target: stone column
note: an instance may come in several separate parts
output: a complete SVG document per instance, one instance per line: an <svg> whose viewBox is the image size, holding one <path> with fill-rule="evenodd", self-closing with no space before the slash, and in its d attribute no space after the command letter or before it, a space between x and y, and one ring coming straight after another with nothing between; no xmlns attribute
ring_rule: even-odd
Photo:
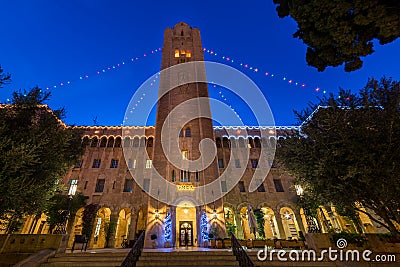
<svg viewBox="0 0 400 267"><path fill-rule="evenodd" d="M237 236L236 234L237 239L244 239L244 233L242 225L242 221L241 219L240 212L236 213L235 212L234 216L237 228Z"/></svg>
<svg viewBox="0 0 400 267"><path fill-rule="evenodd" d="M172 241L171 247L175 247L177 246L176 241L177 243L176 228L176 206L172 206L170 207L171 217L171 222L172 228L171 226L172 236Z"/></svg>
<svg viewBox="0 0 400 267"><path fill-rule="evenodd" d="M197 242L193 244L197 244L198 247L202 247L204 245L202 244L201 243L202 239L201 238L201 233L200 220L202 211L200 206L196 206L196 232L197 234L195 238L198 240L192 240Z"/></svg>
<svg viewBox="0 0 400 267"><path fill-rule="evenodd" d="M131 240L135 240L136 236L136 228L138 216L135 210L133 208L131 214L131 219L128 234L128 243Z"/></svg>
<svg viewBox="0 0 400 267"><path fill-rule="evenodd" d="M297 224L299 228L299 231L302 231L303 235L306 233L305 228L303 224L302 218L300 214L299 210L295 210L294 213L294 215L296 219Z"/></svg>
<svg viewBox="0 0 400 267"><path fill-rule="evenodd" d="M277 224L278 229L279 231L278 235L280 239L286 239L286 235L284 229L282 219L282 217L280 213L276 211L274 211Z"/></svg>
<svg viewBox="0 0 400 267"><path fill-rule="evenodd" d="M109 227L112 227L112 231L111 235L107 244L105 244L105 247L109 247L112 248L116 247L117 244L116 243L117 238L116 237L117 227L118 223L119 215L117 211L112 211L110 218Z"/></svg>

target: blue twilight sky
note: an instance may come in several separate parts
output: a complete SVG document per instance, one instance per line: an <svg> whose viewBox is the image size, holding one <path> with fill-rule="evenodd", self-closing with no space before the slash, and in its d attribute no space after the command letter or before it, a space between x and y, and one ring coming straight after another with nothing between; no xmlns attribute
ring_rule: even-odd
<svg viewBox="0 0 400 267"><path fill-rule="evenodd" d="M313 101L325 91L334 93L339 87L356 90L363 88L369 76L379 78L385 75L400 81L400 40L384 46L376 45L374 55L365 58L363 69L350 73L344 72L343 67L329 68L321 74L305 63L306 46L292 36L296 29L296 23L290 18L278 19L272 0L262 1L164 1L80 0L58 1L43 0L31 1L2 1L0 11L0 63L3 69L12 75L13 82L0 90L0 101L5 102L13 90L37 85L43 88L51 87L52 97L48 103L52 108L65 107L67 111L67 124L93 125L93 119L97 117L97 125L120 125L124 118L125 110L136 89L147 79L159 71L162 53L153 51L162 47L164 29L183 21L201 30L203 46L216 52L217 56L205 52L205 59L220 62L227 62L222 56L229 57L231 66L237 68L254 80L266 97L273 112L277 125L291 125L297 123L292 111L306 107L309 101ZM210 96L227 103L238 112L244 123L250 125L255 123L248 115L248 109L224 89L210 87ZM248 68L241 67L239 63L248 64ZM319 92L314 91L319 86ZM226 101L220 95L225 95Z"/></svg>

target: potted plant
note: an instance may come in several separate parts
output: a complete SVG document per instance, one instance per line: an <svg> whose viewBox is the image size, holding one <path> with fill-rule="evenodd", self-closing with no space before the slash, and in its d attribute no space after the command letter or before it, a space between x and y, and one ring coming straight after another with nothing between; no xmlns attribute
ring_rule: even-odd
<svg viewBox="0 0 400 267"><path fill-rule="evenodd" d="M211 231L208 236L211 243L211 247L215 248L216 245L215 242L216 244L215 240L214 235Z"/></svg>
<svg viewBox="0 0 400 267"><path fill-rule="evenodd" d="M216 246L218 249L222 249L223 245L223 239L221 238L217 238L216 242Z"/></svg>
<svg viewBox="0 0 400 267"><path fill-rule="evenodd" d="M157 246L156 242L157 236L156 234L152 234L150 237L152 241L152 247L155 248L156 248L156 244Z"/></svg>

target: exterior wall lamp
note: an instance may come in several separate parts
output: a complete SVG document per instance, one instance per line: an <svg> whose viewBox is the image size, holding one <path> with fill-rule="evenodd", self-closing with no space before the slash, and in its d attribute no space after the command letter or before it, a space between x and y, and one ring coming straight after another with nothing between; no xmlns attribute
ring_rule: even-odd
<svg viewBox="0 0 400 267"><path fill-rule="evenodd" d="M156 219L159 219L159 213L158 209L156 209L154 214L156 215L154 215Z"/></svg>
<svg viewBox="0 0 400 267"><path fill-rule="evenodd" d="M217 219L217 213L215 208L214 207L213 214L213 219Z"/></svg>

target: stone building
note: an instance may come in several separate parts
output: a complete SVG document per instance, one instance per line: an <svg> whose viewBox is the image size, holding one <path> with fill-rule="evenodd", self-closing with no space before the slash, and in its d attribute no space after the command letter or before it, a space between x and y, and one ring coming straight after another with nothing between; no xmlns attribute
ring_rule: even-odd
<svg viewBox="0 0 400 267"><path fill-rule="evenodd" d="M187 101L201 97L208 98L207 84L191 83L178 86L162 95L162 89L171 83L171 76L160 77L160 95L155 126L85 126L75 127L84 130L83 141L87 146L81 161L65 177L63 183L68 187L68 194L82 193L89 198L87 203L97 204L99 208L93 225L93 233L88 246L95 248L104 247L106 243L106 225L115 225L107 239L111 247L121 247L124 239L134 240L142 231L146 231L145 247L152 247L151 235L157 235L156 245L162 247L166 241L175 246L203 246L209 232L222 238L226 236L226 228L235 225L234 232L239 239L250 239L259 238L250 229L248 209L261 211L264 222L265 239L298 239L300 232L304 233L318 229L324 233L333 228L350 230L356 227L353 223L337 215L333 207L328 210L321 206L317 218L312 218L296 205L297 198L301 193L301 187L293 185L293 178L283 170L269 165L270 171L254 192L249 192L250 184L255 172L267 164L259 154L264 144L271 144L277 139L286 137L299 130L298 127L271 126L257 127L213 126L209 103L184 108L182 115L170 120L169 129L175 133L166 133L162 131L163 125L174 108ZM203 52L199 30L184 23L178 23L174 27L165 29L161 70L187 62L203 61ZM225 172L231 160L232 166L243 169L243 174L230 191L228 182L221 180L217 186L223 196L210 202L200 203L190 193L195 192L208 199L219 192L200 192L195 190L213 182ZM201 157L200 142L204 139L214 140L217 155L206 168L201 170L193 169L188 162ZM25 233L47 232L44 224L45 216L28 218L21 232ZM164 150L161 138L176 138L179 148L173 156L179 159L179 167L171 163ZM169 183L157 188L159 195L174 192L175 198L167 204L154 197L154 170ZM82 208L70 223L70 246L75 234L82 234ZM247 151L249 158L245 161L231 157L233 148L241 148ZM205 116L186 121L184 115L197 108L201 108ZM376 230L368 218L363 218L364 232L372 232ZM186 80L185 74L178 73L179 80ZM269 139L262 136L263 131L268 133ZM201 69L195 75L204 75ZM152 191L152 197L147 193Z"/></svg>

